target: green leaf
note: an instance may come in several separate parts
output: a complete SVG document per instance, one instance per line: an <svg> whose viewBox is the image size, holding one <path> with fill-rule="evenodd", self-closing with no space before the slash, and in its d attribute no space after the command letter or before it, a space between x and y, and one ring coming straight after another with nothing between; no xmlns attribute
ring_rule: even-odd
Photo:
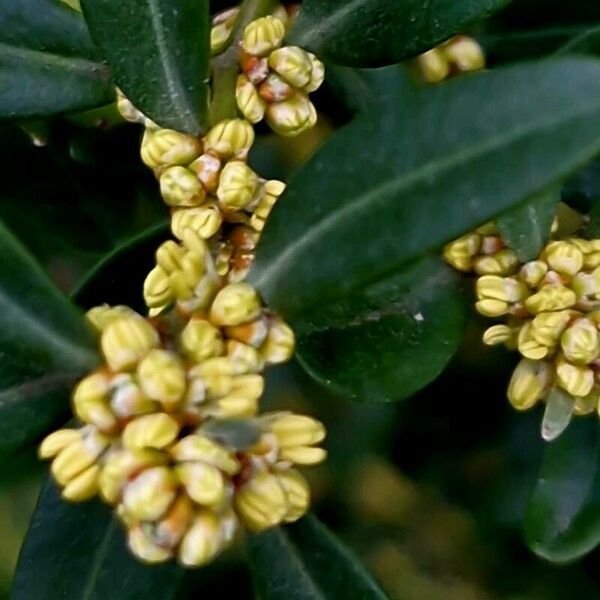
<svg viewBox="0 0 600 600"><path fill-rule="evenodd" d="M600 55L600 26L597 26L586 31L576 36L561 48L559 50L557 54L561 55L572 54L585 54Z"/></svg>
<svg viewBox="0 0 600 600"><path fill-rule="evenodd" d="M250 536L248 542L249 553L255 586L257 593L262 600L315 600L339 598L346 600L385 600L387 597L352 553L319 521L313 515L308 515L296 524Z"/></svg>
<svg viewBox="0 0 600 600"><path fill-rule="evenodd" d="M56 289L18 241L0 223L0 324L2 328L0 345L0 456L13 452L35 440L68 414L68 400L70 389L77 378L96 365L97 358L91 333L83 320L62 294Z"/></svg>
<svg viewBox="0 0 600 600"><path fill-rule="evenodd" d="M117 84L138 109L160 125L196 135L201 133L206 123L208 103L208 70L210 22L208 0L181 0L175 4L172 0L83 0L82 8L93 38L100 48L111 67Z"/></svg>
<svg viewBox="0 0 600 600"><path fill-rule="evenodd" d="M63 4L48 0L15 0L0 4L0 117L20 117L43 116L89 108L110 102L114 95L108 69L97 60L95 48L90 39L83 19L79 14Z"/></svg>
<svg viewBox="0 0 600 600"><path fill-rule="evenodd" d="M469 0L433 0L425 4L420 0L304 0L298 19L289 36L289 43L311 50L321 58L337 64L353 66L380 66L397 62L425 51L463 30L473 22L482 19L507 4L510 0L480 0L476 2Z"/></svg>
<svg viewBox="0 0 600 600"><path fill-rule="evenodd" d="M300 329L297 355L302 366L316 379L333 392L353 400L383 402L407 398L439 375L458 348L462 337L466 310L464 297L457 288L460 277L438 259L427 257L407 269L353 294L330 311L323 310L315 320L306 336Z"/></svg>
<svg viewBox="0 0 600 600"><path fill-rule="evenodd" d="M53 483L48 481L43 490L19 557L16 573L11 592L12 600L30 600L40 598L51 600L135 600L148 597L164 600L175 598L178 587L184 575L184 570L174 564L147 566L135 560L128 552L122 525L111 514L110 508L96 501L75 505L67 503L62 499Z"/></svg>
<svg viewBox="0 0 600 600"><path fill-rule="evenodd" d="M556 206L560 199L560 188L556 186L537 195L511 211L500 216L496 223L499 230L506 243L514 250L521 261L525 262L536 259L548 240L554 217L556 213Z"/></svg>
<svg viewBox="0 0 600 600"><path fill-rule="evenodd" d="M539 478L528 507L525 523L526 540L533 551L542 558L559 563L571 562L589 552L600 543L600 428L594 419L576 419L558 439L546 448Z"/></svg>

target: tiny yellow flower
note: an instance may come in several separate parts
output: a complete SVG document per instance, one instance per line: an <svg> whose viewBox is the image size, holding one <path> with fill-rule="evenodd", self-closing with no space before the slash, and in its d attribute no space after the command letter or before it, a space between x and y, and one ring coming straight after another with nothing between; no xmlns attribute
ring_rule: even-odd
<svg viewBox="0 0 600 600"><path fill-rule="evenodd" d="M233 157L240 159L244 159L247 155L254 141L254 131L252 126L248 121L240 119L231 119L222 121L209 130L204 139L204 146L206 151L212 153L221 158L227 160Z"/></svg>
<svg viewBox="0 0 600 600"><path fill-rule="evenodd" d="M566 391L573 396L579 397L583 397L588 395L592 389L594 382L594 375L592 370L587 367L570 363L565 357L559 356L556 362L556 374L558 384Z"/></svg>
<svg viewBox="0 0 600 600"><path fill-rule="evenodd" d="M312 64L311 77L309 83L304 86L303 90L310 93L317 90L322 84L324 80L325 76L325 67L323 63L312 53L308 53Z"/></svg>
<svg viewBox="0 0 600 600"><path fill-rule="evenodd" d="M269 66L288 83L297 88L302 88L308 85L311 81L313 64L308 53L299 47L293 46L288 46L272 51L269 56Z"/></svg>
<svg viewBox="0 0 600 600"><path fill-rule="evenodd" d="M265 17L254 20L248 25L244 31L241 45L244 51L251 55L260 56L265 56L280 46L285 34L285 26L283 22L277 18L269 15Z"/></svg>
<svg viewBox="0 0 600 600"><path fill-rule="evenodd" d="M99 430L109 432L116 426L116 418L109 406L108 395L110 383L110 379L106 373L102 372L96 372L81 380L75 389L72 398L73 411L76 417L85 423L95 425Z"/></svg>
<svg viewBox="0 0 600 600"><path fill-rule="evenodd" d="M264 117L266 109L266 103L260 96L256 88L248 79L245 75L241 74L238 78L236 86L236 100L238 108L243 115L249 122L254 124L260 122Z"/></svg>
<svg viewBox="0 0 600 600"><path fill-rule="evenodd" d="M174 207L180 207L199 206L205 200L206 192L195 174L192 170L181 166L172 166L163 171L160 177L160 188L161 194L167 205Z"/></svg>
<svg viewBox="0 0 600 600"><path fill-rule="evenodd" d="M473 269L474 259L479 253L481 246L481 235L474 233L470 233L446 245L443 252L444 259L453 267L458 270L465 272L469 272Z"/></svg>
<svg viewBox="0 0 600 600"><path fill-rule="evenodd" d="M518 267L519 261L515 253L510 249L504 249L490 256L480 256L475 258L474 263L475 272L480 275L499 275L506 276L514 273Z"/></svg>
<svg viewBox="0 0 600 600"><path fill-rule="evenodd" d="M516 304L523 301L526 298L527 290L523 283L514 278L491 275L486 275L478 278L476 286L476 290L478 301L475 308L482 314L486 316L495 317L505 314Z"/></svg>
<svg viewBox="0 0 600 600"><path fill-rule="evenodd" d="M532 326L531 322L527 322L521 329L518 336L518 350L524 357L533 360L540 360L547 357L551 349L551 347L541 344L532 337Z"/></svg>
<svg viewBox="0 0 600 600"><path fill-rule="evenodd" d="M260 314L261 309L260 300L255 289L249 285L244 283L236 283L227 286L220 290L213 302L210 312L210 321L217 326L234 326L243 324L255 320Z"/></svg>
<svg viewBox="0 0 600 600"><path fill-rule="evenodd" d="M545 284L537 293L532 295L525 300L525 306L530 313L536 315L542 312L551 311L561 311L573 307L576 303L577 298L573 291L560 283Z"/></svg>
<svg viewBox="0 0 600 600"><path fill-rule="evenodd" d="M127 540L129 548L132 554L142 561L149 564L154 564L164 562L172 558L172 550L164 547L153 541L140 524L128 530Z"/></svg>
<svg viewBox="0 0 600 600"><path fill-rule="evenodd" d="M82 502L88 500L96 495L98 491L98 480L101 468L97 465L93 465L69 481L64 488L62 492L62 496L65 500L73 502Z"/></svg>
<svg viewBox="0 0 600 600"><path fill-rule="evenodd" d="M242 161L232 161L223 167L217 192L217 197L222 208L227 211L233 211L242 209L252 202L258 192L259 186L259 179L255 172L251 169Z"/></svg>
<svg viewBox="0 0 600 600"><path fill-rule="evenodd" d="M269 180L263 185L259 195L259 200L253 213L251 220L251 226L257 231L261 231L264 227L266 220L269 216L274 206L286 187L284 183L277 180Z"/></svg>
<svg viewBox="0 0 600 600"><path fill-rule="evenodd" d="M156 413L138 417L128 423L123 432L122 439L123 445L128 449L133 451L147 449L161 449L165 448L175 441L180 429L179 423L172 417L164 413Z"/></svg>
<svg viewBox="0 0 600 600"><path fill-rule="evenodd" d="M443 51L437 48L433 48L417 57L417 63L423 80L428 83L438 83L447 78L450 73L450 65Z"/></svg>
<svg viewBox="0 0 600 600"><path fill-rule="evenodd" d="M480 70L485 67L485 55L480 45L472 38L465 36L457 36L441 46L441 49L447 60L451 63L461 72L468 72Z"/></svg>
<svg viewBox="0 0 600 600"><path fill-rule="evenodd" d="M109 306L107 303L99 306L94 307L86 312L86 320L94 329L97 333L101 333L109 323L121 317L138 316L132 309L126 306L119 305L115 306Z"/></svg>
<svg viewBox="0 0 600 600"><path fill-rule="evenodd" d="M188 463L182 463L175 466L175 472L178 479L185 489L187 493L193 501L202 506L213 507L217 507L223 503L226 497L227 490L223 475L219 469L209 464L198 462L192 462Z"/></svg>
<svg viewBox="0 0 600 600"><path fill-rule="evenodd" d="M584 258L582 251L575 245L566 241L555 241L548 244L544 252L545 258L550 268L555 271L572 277L581 270L583 266Z"/></svg>
<svg viewBox="0 0 600 600"><path fill-rule="evenodd" d="M101 349L110 368L114 371L134 368L139 360L159 344L159 334L149 322L138 316L122 317L111 322L103 331L101 337Z"/></svg>
<svg viewBox="0 0 600 600"><path fill-rule="evenodd" d="M511 337L511 328L506 325L499 324L490 327L484 332L483 336L483 340L484 344L492 346L502 344L508 341Z"/></svg>
<svg viewBox="0 0 600 600"><path fill-rule="evenodd" d="M521 411L530 409L540 400L545 396L548 391L553 379L553 369L549 364L543 361L536 361L528 359L523 359L517 366L511 378L508 390L508 398L513 407Z"/></svg>
<svg viewBox="0 0 600 600"><path fill-rule="evenodd" d="M283 522L290 508L285 492L277 476L267 471L260 471L253 474L247 482L237 490L235 497L236 512L246 527L253 532L258 532L278 525Z"/></svg>
<svg viewBox="0 0 600 600"><path fill-rule="evenodd" d="M167 465L147 468L124 486L122 503L125 510L132 518L142 521L151 521L156 520L163 516L175 498L176 492L177 480L171 469Z"/></svg>
<svg viewBox="0 0 600 600"><path fill-rule="evenodd" d="M218 329L206 320L196 318L189 321L181 333L179 338L180 348L187 357L194 362L199 363L209 358L217 356L223 353L225 347L222 336Z"/></svg>
<svg viewBox="0 0 600 600"><path fill-rule="evenodd" d="M210 38L210 44L211 54L214 55L220 53L226 46L230 38L239 14L239 7L234 7L223 12L217 15L213 18Z"/></svg>
<svg viewBox="0 0 600 600"><path fill-rule="evenodd" d="M539 343L549 348L557 346L561 336L571 320L578 314L573 311L569 310L554 312L544 312L537 315L531 323L531 337Z"/></svg>
<svg viewBox="0 0 600 600"><path fill-rule="evenodd" d="M177 461L181 463L197 462L211 465L223 472L231 476L239 472L240 466L232 451L217 443L205 436L196 434L192 434L185 437L177 442L170 450L171 456Z"/></svg>
<svg viewBox="0 0 600 600"><path fill-rule="evenodd" d="M288 506L288 510L283 519L287 524L296 521L305 515L310 505L310 488L307 481L300 472L295 469L288 469L276 473L276 476L285 493Z"/></svg>
<svg viewBox="0 0 600 600"><path fill-rule="evenodd" d="M265 362L262 356L257 349L252 346L243 343L236 340L227 340L227 356L235 366L235 374L257 373L263 370Z"/></svg>
<svg viewBox="0 0 600 600"><path fill-rule="evenodd" d="M142 390L148 398L160 402L168 410L173 410L182 399L186 388L186 374L179 356L175 353L166 350L154 349L138 364L137 373L140 386Z"/></svg>
<svg viewBox="0 0 600 600"><path fill-rule="evenodd" d="M262 356L267 364L279 364L289 361L293 355L295 346L295 336L292 329L279 317L274 316L269 319L269 327L266 339L259 349Z"/></svg>
<svg viewBox="0 0 600 600"><path fill-rule="evenodd" d="M595 324L585 318L581 318L567 328L563 334L560 341L562 350L566 359L571 362L580 365L587 365L596 359L600 353L600 343L599 334Z"/></svg>
<svg viewBox="0 0 600 600"><path fill-rule="evenodd" d="M185 165L190 163L200 155L202 150L202 146L199 140L193 137L173 130L165 129L146 129L141 146L141 158L146 165L153 169L161 167L176 165Z"/></svg>
<svg viewBox="0 0 600 600"><path fill-rule="evenodd" d="M270 127L279 135L290 137L297 136L315 125L317 120L317 114L314 106L305 94L298 92L289 99L281 102L272 103L268 106L266 112L266 120Z"/></svg>
<svg viewBox="0 0 600 600"><path fill-rule="evenodd" d="M548 265L542 261L537 260L535 261L530 261L522 266L519 273L519 277L529 288L536 288L542 281L548 271Z"/></svg>

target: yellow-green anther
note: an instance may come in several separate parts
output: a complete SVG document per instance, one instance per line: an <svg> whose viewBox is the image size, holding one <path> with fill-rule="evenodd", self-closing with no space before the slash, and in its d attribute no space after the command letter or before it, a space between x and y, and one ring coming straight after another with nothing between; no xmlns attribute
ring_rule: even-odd
<svg viewBox="0 0 600 600"><path fill-rule="evenodd" d="M283 520L288 523L296 521L305 515L310 505L310 488L305 478L295 469L289 469L276 473L277 478L285 493L288 506L288 511Z"/></svg>
<svg viewBox="0 0 600 600"><path fill-rule="evenodd" d="M269 15L265 17L257 19L249 24L244 31L241 45L244 51L251 55L260 56L265 56L275 49L279 47L285 34L285 26L283 22L275 17Z"/></svg>
<svg viewBox="0 0 600 600"><path fill-rule="evenodd" d="M210 312L210 321L217 326L235 326L252 321L258 317L261 311L260 300L255 289L246 283L236 283L227 286L220 290L213 302Z"/></svg>
<svg viewBox="0 0 600 600"><path fill-rule="evenodd" d="M600 341L598 331L594 323L585 318L578 320L566 329L566 331L562 334L560 342L563 353L566 359L576 364L583 365L587 365L596 359L600 353Z"/></svg>
<svg viewBox="0 0 600 600"><path fill-rule="evenodd" d="M272 51L269 56L269 64L272 69L291 85L297 88L302 88L306 86L311 82L312 70L312 62L308 53L299 47L293 46L288 46Z"/></svg>
<svg viewBox="0 0 600 600"><path fill-rule="evenodd" d="M251 226L257 231L262 231L266 221L277 201L285 189L285 184L277 180L268 180L262 187L260 192L258 204L254 210L251 220Z"/></svg>
<svg viewBox="0 0 600 600"><path fill-rule="evenodd" d="M275 434L279 446L283 448L297 446L314 445L324 440L326 433L323 424L317 420L307 416L288 413L273 414L275 415L268 415L264 418L268 424L270 430Z"/></svg>
<svg viewBox="0 0 600 600"><path fill-rule="evenodd" d="M482 256L475 258L474 263L475 272L480 275L500 275L505 276L514 273L519 264L519 260L513 250L509 249L504 249L492 255L488 256Z"/></svg>
<svg viewBox="0 0 600 600"><path fill-rule="evenodd" d="M549 243L544 252L546 261L551 269L559 273L567 275L572 277L581 270L583 266L584 258L582 251L574 244L564 241L557 241Z"/></svg>
<svg viewBox="0 0 600 600"><path fill-rule="evenodd" d="M441 49L447 60L454 64L459 71L464 72L476 71L485 68L485 55L480 45L472 38L465 36L459 36L442 45Z"/></svg>
<svg viewBox="0 0 600 600"><path fill-rule="evenodd" d="M175 498L176 492L177 480L171 469L165 465L146 469L125 486L123 493L123 506L130 516L141 521L153 521L163 516Z"/></svg>
<svg viewBox="0 0 600 600"><path fill-rule="evenodd" d="M169 275L175 272L179 272L182 268L183 259L185 255L185 249L172 240L168 240L159 246L158 250L156 252L156 259L159 266Z"/></svg>
<svg viewBox="0 0 600 600"><path fill-rule="evenodd" d="M180 347L185 356L194 362L199 363L209 358L222 354L224 347L223 339L219 330L206 320L200 319L191 319L184 328L180 335L179 341Z"/></svg>
<svg viewBox="0 0 600 600"><path fill-rule="evenodd" d="M97 465L93 465L85 470L67 483L63 490L61 495L65 500L73 502L82 502L88 500L96 495L98 491L98 480L101 468Z"/></svg>
<svg viewBox="0 0 600 600"><path fill-rule="evenodd" d="M236 99L237 105L240 111L249 122L254 124L259 122L264 118L266 107L266 102L260 96L255 86L248 80L246 76L242 74L238 78L236 86Z"/></svg>
<svg viewBox="0 0 600 600"><path fill-rule="evenodd" d="M506 314L514 303L523 301L527 294L527 290L523 283L511 277L504 277L492 275L486 275L478 278L476 286L476 290L478 301L476 305L477 310L482 314L486 316L495 317Z"/></svg>
<svg viewBox="0 0 600 600"><path fill-rule="evenodd" d="M230 524L225 521L219 514L210 510L204 510L197 513L189 529L182 539L179 550L178 559L184 566L193 567L198 567L206 564L213 560L228 544L235 531L237 524L234 519L229 518Z"/></svg>
<svg viewBox="0 0 600 600"><path fill-rule="evenodd" d="M539 343L549 348L557 346L561 336L570 321L578 313L568 310L556 312L546 312L538 314L531 323L531 337Z"/></svg>
<svg viewBox="0 0 600 600"><path fill-rule="evenodd" d="M584 397L575 397L574 414L580 416L581 416L590 414L598 410L600 399L600 386L594 385L589 394Z"/></svg>
<svg viewBox="0 0 600 600"><path fill-rule="evenodd" d="M155 564L164 562L172 558L173 554L171 549L162 546L152 540L147 534L142 526L136 525L128 530L128 536L127 540L128 546L132 554L143 562L150 564Z"/></svg>
<svg viewBox="0 0 600 600"><path fill-rule="evenodd" d="M553 371L551 366L547 363L543 361L523 359L517 366L512 376L510 381L507 395L510 402L516 410L526 410L531 408L541 399L545 396L552 382L553 376Z"/></svg>
<svg viewBox="0 0 600 600"><path fill-rule="evenodd" d="M178 422L172 417L164 413L156 413L138 417L128 423L123 432L122 440L124 446L130 450L157 449L163 449L170 445L176 438L179 432L180 427Z"/></svg>
<svg viewBox="0 0 600 600"><path fill-rule="evenodd" d="M443 254L444 259L453 267L458 270L465 272L470 272L473 268L473 260L479 252L481 247L481 236L476 233L470 233L449 243L444 247Z"/></svg>
<svg viewBox="0 0 600 600"><path fill-rule="evenodd" d="M160 402L166 409L173 409L183 398L186 388L186 374L181 360L177 354L168 350L154 349L139 363L137 370L138 381L143 392L151 399Z"/></svg>
<svg viewBox="0 0 600 600"><path fill-rule="evenodd" d="M239 7L235 7L218 14L213 18L210 39L210 46L211 54L217 54L224 50L229 41L234 27L239 14Z"/></svg>
<svg viewBox="0 0 600 600"><path fill-rule="evenodd" d="M254 131L252 126L248 121L241 119L232 119L222 121L209 130L204 139L204 145L205 151L215 154L219 157L227 160L233 157L244 159L247 155L254 141Z"/></svg>
<svg viewBox="0 0 600 600"><path fill-rule="evenodd" d="M132 309L126 306L118 305L114 307L104 303L103 305L97 306L87 311L86 316L86 320L99 334L105 329L108 324L121 317L138 316Z"/></svg>
<svg viewBox="0 0 600 600"><path fill-rule="evenodd" d="M492 346L502 344L508 341L511 337L511 328L506 325L499 324L490 327L484 332L483 336L483 340L484 344Z"/></svg>
<svg viewBox="0 0 600 600"><path fill-rule="evenodd" d="M592 273L578 272L571 281L570 286L576 294L578 306L583 309L588 310L595 308L600 300L600 268L596 268Z"/></svg>
<svg viewBox="0 0 600 600"><path fill-rule="evenodd" d="M574 292L570 289L559 283L545 284L539 291L525 300L525 306L530 313L536 315L542 312L551 311L561 311L573 307L576 303L577 298Z"/></svg>
<svg viewBox="0 0 600 600"><path fill-rule="evenodd" d="M206 407L204 414L219 419L225 419L248 418L254 417L258 411L258 400L253 397L241 395L228 395L214 401Z"/></svg>
<svg viewBox="0 0 600 600"><path fill-rule="evenodd" d="M519 277L529 288L536 288L542 281L548 271L548 265L542 261L537 260L535 261L530 261L522 266L519 273Z"/></svg>
<svg viewBox="0 0 600 600"><path fill-rule="evenodd" d="M172 291L168 274L159 264L148 274L144 282L143 292L145 303L150 308L161 308L166 306L173 302L174 296Z"/></svg>
<svg viewBox="0 0 600 600"><path fill-rule="evenodd" d="M586 366L576 365L568 361L560 355L556 362L556 374L558 385L573 396L580 397L587 396L592 389L594 382L594 374L592 370Z"/></svg>
<svg viewBox="0 0 600 600"><path fill-rule="evenodd" d="M180 166L174 166L166 169L160 176L160 188L161 194L166 204L173 207L196 206L200 205L206 198L206 192L194 172L187 168Z"/></svg>
<svg viewBox="0 0 600 600"><path fill-rule="evenodd" d="M159 345L159 334L150 323L141 317L135 317L122 317L110 323L102 332L100 344L104 356L110 368L114 371L131 369L152 349Z"/></svg>
<svg viewBox="0 0 600 600"><path fill-rule="evenodd" d="M267 364L278 364L286 362L293 356L295 345L295 336L293 331L283 320L278 317L273 317L270 321L266 340L260 348L260 352L262 356Z"/></svg>
<svg viewBox="0 0 600 600"><path fill-rule="evenodd" d="M202 150L201 142L197 139L193 137L173 130L165 129L159 129L155 130L147 129L142 140L141 149L141 158L146 165L153 169L160 167L176 165L185 165L190 163L200 155Z"/></svg>
<svg viewBox="0 0 600 600"><path fill-rule="evenodd" d="M532 337L531 332L532 327L531 322L527 322L521 329L518 336L518 350L524 357L533 360L540 360L544 358L549 354L550 348L547 346L541 344Z"/></svg>
<svg viewBox="0 0 600 600"><path fill-rule="evenodd" d="M193 501L200 505L210 507L216 507L223 503L227 492L223 475L220 470L211 465L199 462L191 462L189 463L181 463L175 466L175 472L179 481L184 487L187 493Z"/></svg>
<svg viewBox="0 0 600 600"><path fill-rule="evenodd" d="M444 53L439 48L433 48L417 57L417 63L423 80L428 83L437 83L443 81L450 74L450 65Z"/></svg>
<svg viewBox="0 0 600 600"><path fill-rule="evenodd" d="M322 84L324 80L325 76L325 67L323 63L312 53L308 53L312 64L311 77L309 83L304 86L304 91L311 93L317 90Z"/></svg>
<svg viewBox="0 0 600 600"><path fill-rule="evenodd" d="M73 409L75 416L85 423L95 425L100 431L110 431L116 426L116 418L109 407L108 400L108 395L110 380L107 374L99 371L88 376L81 381L74 390L72 399Z"/></svg>
<svg viewBox="0 0 600 600"><path fill-rule="evenodd" d="M255 172L242 161L232 161L223 167L217 192L217 196L221 205L226 211L239 210L244 208L252 202L258 192L259 186L259 179Z"/></svg>
<svg viewBox="0 0 600 600"><path fill-rule="evenodd" d="M267 123L277 134L288 137L296 136L306 131L315 125L317 121L317 113L312 103L304 93L299 92L287 100L271 104L267 107L266 116Z"/></svg>
<svg viewBox="0 0 600 600"><path fill-rule="evenodd" d="M215 467L231 476L236 474L240 470L240 465L234 455L233 451L227 449L223 446L202 435L193 434L185 437L179 441L170 449L170 453L174 460L180 463L195 462L201 462Z"/></svg>
<svg viewBox="0 0 600 600"><path fill-rule="evenodd" d="M81 440L82 436L81 430L71 429L61 429L50 434L43 440L38 449L38 456L42 459L47 459L52 458L58 454L68 446Z"/></svg>
<svg viewBox="0 0 600 600"><path fill-rule="evenodd" d="M248 529L254 532L258 532L278 525L283 521L288 512L289 508L285 492L277 477L268 471L259 471L252 476L237 492L235 496L236 511L240 518Z"/></svg>

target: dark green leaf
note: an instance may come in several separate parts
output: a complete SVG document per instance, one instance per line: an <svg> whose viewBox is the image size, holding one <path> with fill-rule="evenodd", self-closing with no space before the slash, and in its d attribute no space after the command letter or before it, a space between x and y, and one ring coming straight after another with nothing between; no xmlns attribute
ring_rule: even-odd
<svg viewBox="0 0 600 600"><path fill-rule="evenodd" d="M548 240L553 220L556 213L556 206L560 199L560 192L557 186L538 194L515 209L500 216L496 223L501 234L508 245L514 250L521 261L526 262L537 258Z"/></svg>
<svg viewBox="0 0 600 600"><path fill-rule="evenodd" d="M202 132L205 123L208 104L208 73L210 21L209 17L208 0L181 0L175 4L172 0L83 0L82 7L93 38L100 48L111 67L117 84L138 109L160 125L196 135Z"/></svg>
<svg viewBox="0 0 600 600"><path fill-rule="evenodd" d="M354 66L378 66L395 63L425 51L463 30L472 22L483 18L507 4L509 0L480 0L476 2L469 0L432 0L425 4L420 0L304 0L299 18L289 35L289 42L310 50L332 63Z"/></svg>
<svg viewBox="0 0 600 600"><path fill-rule="evenodd" d="M545 559L561 563L572 561L589 552L600 543L600 428L594 419L576 419L558 439L547 447L537 485L530 501L526 516L525 529L527 542L534 552Z"/></svg>
<svg viewBox="0 0 600 600"><path fill-rule="evenodd" d="M330 600L337 597L346 600L385 600L386 596L352 553L319 521L310 514L296 524L250 536L248 543L251 563L256 590L261 600Z"/></svg>
<svg viewBox="0 0 600 600"><path fill-rule="evenodd" d="M439 375L457 349L462 337L465 303L458 289L459 276L437 259L425 258L417 264L378 283L358 291L333 309L321 311L306 336L300 329L297 354L301 363L309 373L332 391L351 399L366 401L380 401L401 400L411 395Z"/></svg>
<svg viewBox="0 0 600 600"><path fill-rule="evenodd" d="M68 413L68 395L75 379L95 366L97 359L91 334L83 320L51 282L15 238L0 223L0 321L2 328L0 345L0 454L8 454L35 440Z"/></svg>
<svg viewBox="0 0 600 600"><path fill-rule="evenodd" d="M561 48L559 49L558 54L564 55L569 54L585 54L600 55L600 26L590 29L576 36Z"/></svg>
<svg viewBox="0 0 600 600"><path fill-rule="evenodd" d="M111 514L110 508L95 501L77 505L69 504L62 500L53 483L47 482L41 495L20 555L11 595L12 600L31 600L36 599L59 600L139 600L146 597L167 600L175 597L178 586L184 574L183 570L174 564L147 566L135 560L128 552L122 526Z"/></svg>
<svg viewBox="0 0 600 600"><path fill-rule="evenodd" d="M64 4L50 0L16 0L0 4L0 117L20 117L43 116L89 108L110 102L113 96L109 73L106 67L96 60L94 47L89 37L82 17Z"/></svg>

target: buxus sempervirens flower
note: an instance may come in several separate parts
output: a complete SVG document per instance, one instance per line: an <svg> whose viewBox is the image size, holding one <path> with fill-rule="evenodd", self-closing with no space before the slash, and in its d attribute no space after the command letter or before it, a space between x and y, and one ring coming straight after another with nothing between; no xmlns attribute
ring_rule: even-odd
<svg viewBox="0 0 600 600"><path fill-rule="evenodd" d="M452 38L444 43L420 55L416 60L417 67L423 80L428 83L438 83L456 74L482 70L485 66L485 55L480 45L473 39L467 36L461 35Z"/></svg>

